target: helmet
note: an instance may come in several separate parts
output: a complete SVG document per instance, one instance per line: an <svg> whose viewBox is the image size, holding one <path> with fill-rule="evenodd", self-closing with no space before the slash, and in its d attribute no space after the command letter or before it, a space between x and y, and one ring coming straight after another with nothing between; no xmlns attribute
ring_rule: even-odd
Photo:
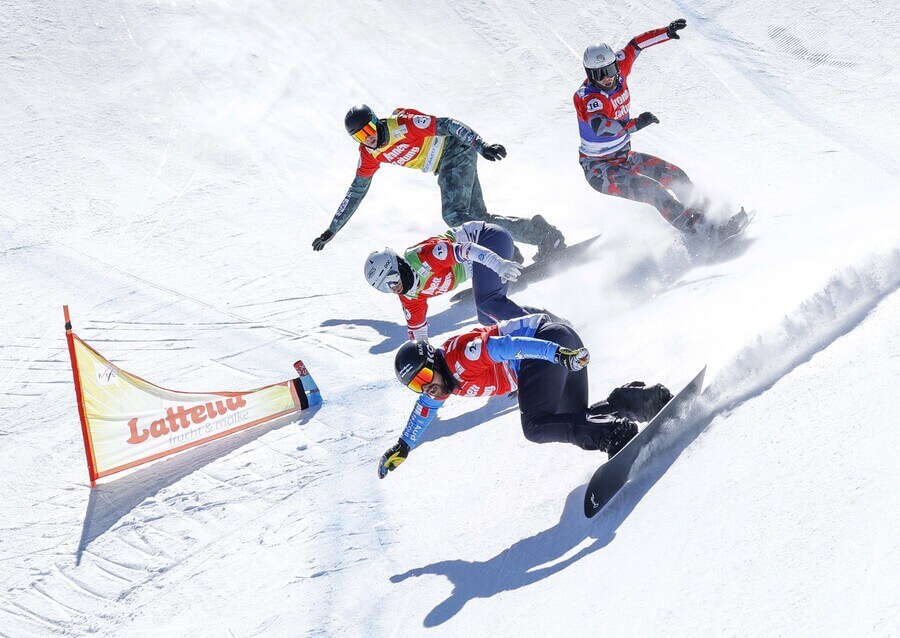
<svg viewBox="0 0 900 638"><path fill-rule="evenodd" d="M380 251L374 251L368 256L364 266L364 274L369 284L381 292L393 293L392 287L401 281L399 262L400 258L390 247Z"/></svg>
<svg viewBox="0 0 900 638"><path fill-rule="evenodd" d="M368 136L374 134L378 135L378 119L373 110L367 104L361 104L351 108L345 116L345 127L349 135L362 144Z"/></svg>
<svg viewBox="0 0 900 638"><path fill-rule="evenodd" d="M583 64L588 78L593 84L597 84L601 79L609 77L614 77L618 79L619 70L616 55L609 45L603 43L587 46L583 56Z"/></svg>
<svg viewBox="0 0 900 638"><path fill-rule="evenodd" d="M394 363L396 376L400 382L416 392L421 393L424 385L431 382L434 377L434 372L439 354L427 340L407 341L397 352Z"/></svg>

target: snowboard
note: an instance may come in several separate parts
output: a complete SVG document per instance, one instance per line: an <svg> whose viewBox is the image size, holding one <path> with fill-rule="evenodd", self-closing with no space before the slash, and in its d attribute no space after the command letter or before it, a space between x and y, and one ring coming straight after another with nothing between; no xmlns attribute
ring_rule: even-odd
<svg viewBox="0 0 900 638"><path fill-rule="evenodd" d="M575 265L600 236L600 234L567 247L547 257L522 268L520 276L516 282L509 282L508 293L523 289L528 285L544 278L563 271ZM451 299L451 303L455 303L473 298L473 291L470 287L456 293Z"/></svg>
<svg viewBox="0 0 900 638"><path fill-rule="evenodd" d="M634 438L595 472L588 484L584 502L584 513L589 518L597 514L619 491L628 481L630 472L642 449L655 437L664 422L677 415L679 408L685 405L698 394L701 388L706 369L705 365L691 382L673 397Z"/></svg>

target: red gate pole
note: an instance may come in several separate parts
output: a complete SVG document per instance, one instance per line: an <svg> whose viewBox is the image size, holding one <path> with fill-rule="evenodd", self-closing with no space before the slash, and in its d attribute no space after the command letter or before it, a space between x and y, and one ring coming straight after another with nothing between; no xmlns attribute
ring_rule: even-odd
<svg viewBox="0 0 900 638"><path fill-rule="evenodd" d="M80 418L84 444L90 479L90 485L93 489L95 485L97 476L95 459L93 449L89 435L81 385L80 380L72 330L68 306L63 305L64 313L66 335L74 380L77 405Z"/></svg>

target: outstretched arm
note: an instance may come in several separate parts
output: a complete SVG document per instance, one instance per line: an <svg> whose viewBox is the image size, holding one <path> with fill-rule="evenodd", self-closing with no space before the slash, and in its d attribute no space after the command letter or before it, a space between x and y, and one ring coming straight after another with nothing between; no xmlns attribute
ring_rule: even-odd
<svg viewBox="0 0 900 638"><path fill-rule="evenodd" d="M634 37L627 45L635 48L638 52L655 45L674 39L681 39L677 32L686 28L686 19L680 18L673 21L665 27L654 29Z"/></svg>
<svg viewBox="0 0 900 638"><path fill-rule="evenodd" d="M339 207L328 229L313 242L313 248L317 251L322 250L325 246L349 220L356 210L368 191L372 181L371 177L366 177L356 176L350 186L345 197Z"/></svg>
<svg viewBox="0 0 900 638"><path fill-rule="evenodd" d="M502 258L491 250L473 242L454 243L454 256L458 262L469 262L481 264L498 274L502 281L516 281L521 273L521 266L513 261Z"/></svg>
<svg viewBox="0 0 900 638"><path fill-rule="evenodd" d="M380 460L378 470L379 478L385 478L388 472L393 471L407 458L408 454L420 441L422 435L435 416L437 410L443 405L444 400L434 399L422 393L418 399L410 416L406 427L397 442L383 454Z"/></svg>
<svg viewBox="0 0 900 638"><path fill-rule="evenodd" d="M487 352L492 359L498 362L526 359L539 359L562 365L571 371L579 371L588 364L590 357L588 350L583 347L576 350L567 349L554 342L532 337L507 336L489 337L487 345Z"/></svg>
<svg viewBox="0 0 900 638"><path fill-rule="evenodd" d="M506 148L499 144L485 144L484 140L472 129L466 125L456 120L449 118L439 117L437 120L437 133L444 136L449 135L457 138L464 144L473 148L487 160L492 161L506 157Z"/></svg>

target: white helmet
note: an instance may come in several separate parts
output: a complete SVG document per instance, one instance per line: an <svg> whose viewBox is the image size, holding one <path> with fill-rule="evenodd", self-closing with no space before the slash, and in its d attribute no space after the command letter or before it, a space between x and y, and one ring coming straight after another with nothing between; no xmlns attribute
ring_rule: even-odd
<svg viewBox="0 0 900 638"><path fill-rule="evenodd" d="M401 281L399 269L399 257L391 248L386 248L382 251L374 251L368 257L365 264L364 271L365 276L369 284L381 292L390 293L395 292L390 288Z"/></svg>
<svg viewBox="0 0 900 638"><path fill-rule="evenodd" d="M609 45L603 43L587 46L583 56L583 64L588 78L592 83L596 84L602 79L608 77L617 77L619 72L616 55Z"/></svg>

